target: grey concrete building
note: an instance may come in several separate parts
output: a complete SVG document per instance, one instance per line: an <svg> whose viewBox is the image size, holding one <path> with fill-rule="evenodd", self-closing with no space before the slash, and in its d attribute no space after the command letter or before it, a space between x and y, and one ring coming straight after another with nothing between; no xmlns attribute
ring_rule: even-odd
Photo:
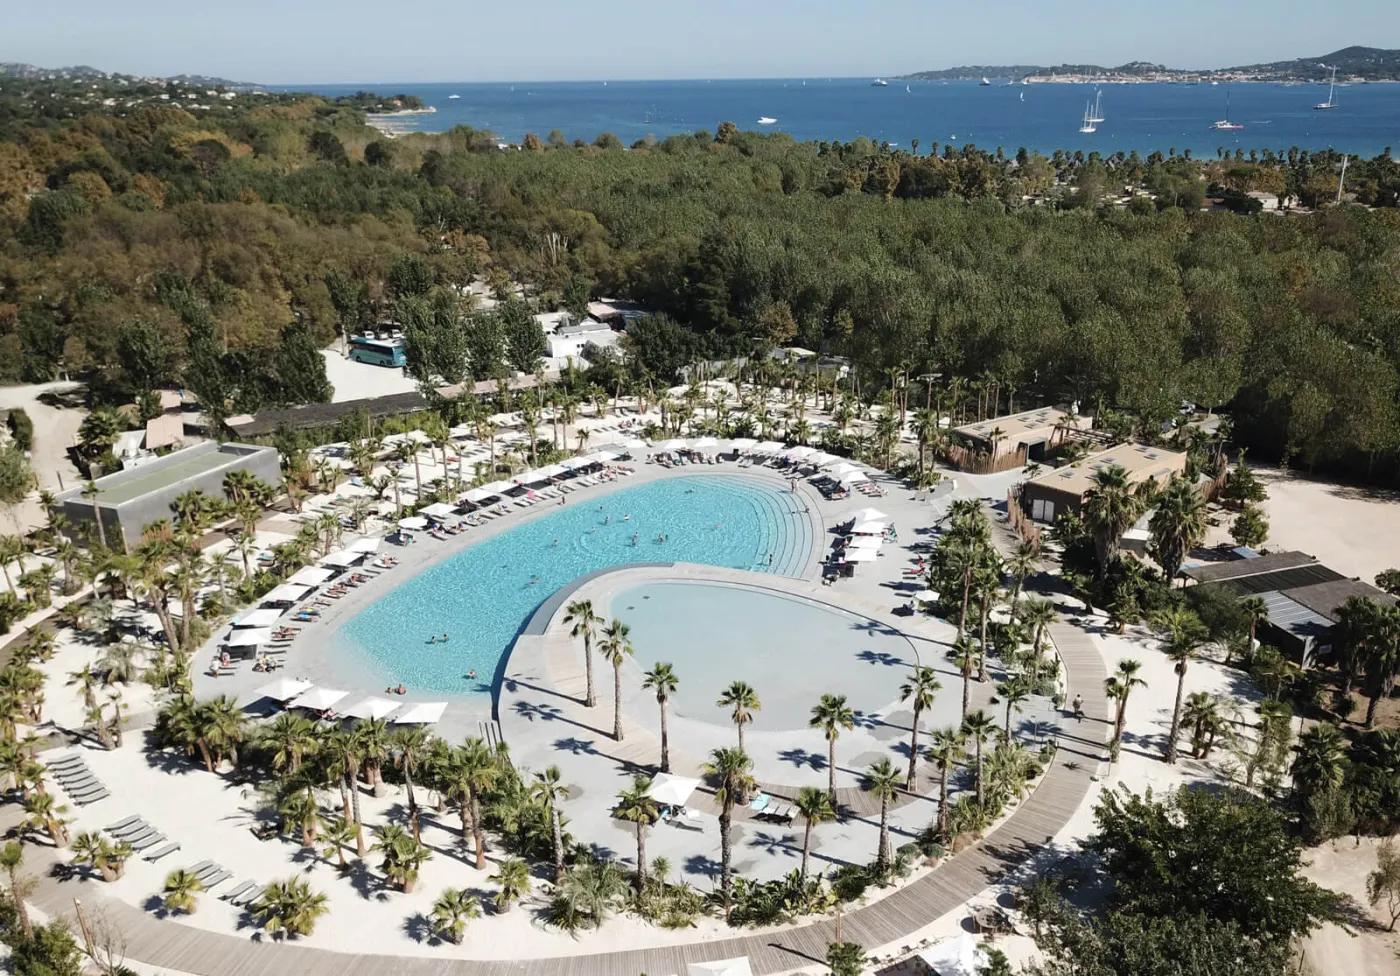
<svg viewBox="0 0 1400 976"><path fill-rule="evenodd" d="M119 548L123 538L134 545L146 525L171 516L170 504L178 495L200 488L213 497L223 497L222 481L227 474L236 470L247 470L266 483L277 484L281 481L279 456L275 448L246 444L205 442L149 461L140 465L98 479L96 506L100 512L109 547ZM61 493L56 497L66 517L76 526L91 526L94 518L93 500L85 495L85 486L79 485Z"/></svg>

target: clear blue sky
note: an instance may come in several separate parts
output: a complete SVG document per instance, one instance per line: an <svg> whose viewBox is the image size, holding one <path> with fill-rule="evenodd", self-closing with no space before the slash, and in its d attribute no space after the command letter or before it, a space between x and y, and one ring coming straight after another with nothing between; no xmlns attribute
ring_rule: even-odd
<svg viewBox="0 0 1400 976"><path fill-rule="evenodd" d="M867 76L971 64L1155 61L1177 67L1210 67L1322 54L1351 44L1400 47L1400 4L1395 0L1082 0L1069 4L1045 0L562 0L432 0L401 4L352 0L235 0L219 3L164 0L71 0L39 3L17 0L7 8L0 37L0 61L21 61L48 67L83 63L108 70L151 75L198 73L272 84L759 77Z"/></svg>

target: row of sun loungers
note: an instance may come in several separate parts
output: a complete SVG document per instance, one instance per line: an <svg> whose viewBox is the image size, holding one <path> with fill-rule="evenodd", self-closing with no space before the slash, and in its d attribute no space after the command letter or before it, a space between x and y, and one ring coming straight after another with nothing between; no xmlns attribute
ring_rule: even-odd
<svg viewBox="0 0 1400 976"><path fill-rule="evenodd" d="M87 805L106 798L110 795L104 785L92 774L83 758L76 754L70 753L47 760L45 764L49 772L72 801L79 805Z"/></svg>
<svg viewBox="0 0 1400 976"><path fill-rule="evenodd" d="M153 863L181 849L178 842L167 842L167 837L139 816L130 816L103 829L117 841L126 843L143 856L143 860Z"/></svg>

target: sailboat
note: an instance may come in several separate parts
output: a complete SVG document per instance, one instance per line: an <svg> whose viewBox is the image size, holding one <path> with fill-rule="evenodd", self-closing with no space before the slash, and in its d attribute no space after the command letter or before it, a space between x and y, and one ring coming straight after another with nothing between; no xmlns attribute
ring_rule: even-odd
<svg viewBox="0 0 1400 976"><path fill-rule="evenodd" d="M871 82L871 87L888 87L888 82L880 78L876 78L875 80Z"/></svg>
<svg viewBox="0 0 1400 976"><path fill-rule="evenodd" d="M1097 124L1106 121L1102 114L1101 101L1101 90L1097 90L1092 113L1089 118L1090 122Z"/></svg>
<svg viewBox="0 0 1400 976"><path fill-rule="evenodd" d="M448 96L449 100L460 99L461 96L458 94L452 94Z"/></svg>
<svg viewBox="0 0 1400 976"><path fill-rule="evenodd" d="M1233 123L1229 120L1229 94L1227 90L1226 115L1224 119L1214 122L1211 127L1212 130L1227 131L1241 130L1245 128L1243 124Z"/></svg>
<svg viewBox="0 0 1400 976"><path fill-rule="evenodd" d="M1318 104L1314 106L1315 110L1331 110L1338 109L1339 106L1335 98L1336 79L1336 68L1335 65L1332 69L1328 100L1323 103Z"/></svg>
<svg viewBox="0 0 1400 976"><path fill-rule="evenodd" d="M1096 132L1097 128L1091 116L1090 104L1086 102L1086 108L1083 121L1079 131L1080 133L1089 134Z"/></svg>
<svg viewBox="0 0 1400 976"><path fill-rule="evenodd" d="M987 87L991 86L991 82L987 77L983 77L980 82L980 86Z"/></svg>

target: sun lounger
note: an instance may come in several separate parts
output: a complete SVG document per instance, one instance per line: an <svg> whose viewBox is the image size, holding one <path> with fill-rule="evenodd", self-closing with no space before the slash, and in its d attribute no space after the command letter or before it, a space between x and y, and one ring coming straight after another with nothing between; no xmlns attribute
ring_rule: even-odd
<svg viewBox="0 0 1400 976"><path fill-rule="evenodd" d="M154 862L159 860L170 854L180 850L181 846L178 842L172 842L144 855L143 860L150 862Z"/></svg>
<svg viewBox="0 0 1400 976"><path fill-rule="evenodd" d="M238 897L256 886L255 882L249 881L241 882L233 888L219 896L221 898L225 900L232 901Z"/></svg>
<svg viewBox="0 0 1400 976"><path fill-rule="evenodd" d="M144 829L136 833L121 838L134 847L149 837L157 835L158 831L154 828L147 825Z"/></svg>
<svg viewBox="0 0 1400 976"><path fill-rule="evenodd" d="M748 804L750 810L756 812L761 812L767 809L771 801L771 797L765 793L761 793L757 796Z"/></svg>
<svg viewBox="0 0 1400 976"><path fill-rule="evenodd" d="M70 798L80 806L86 806L100 801L109 797L110 793L104 787L95 793L85 795L81 797L74 796Z"/></svg>
<svg viewBox="0 0 1400 976"><path fill-rule="evenodd" d="M67 754L48 759L43 760L44 764L51 769L74 766L72 765L85 765L85 761L82 757L72 754Z"/></svg>
<svg viewBox="0 0 1400 976"><path fill-rule="evenodd" d="M96 777L89 771L85 769L79 772L56 774L54 779L67 789L97 782Z"/></svg>
<svg viewBox="0 0 1400 976"><path fill-rule="evenodd" d="M233 904L239 906L251 904L261 897L265 889L261 886L254 886L241 894L233 897L228 900Z"/></svg>
<svg viewBox="0 0 1400 976"><path fill-rule="evenodd" d="M136 841L128 841L133 849L139 852L146 850L162 842L167 840L166 836L158 832L146 835Z"/></svg>
<svg viewBox="0 0 1400 976"><path fill-rule="evenodd" d="M211 867L216 863L211 860L205 860L187 869L187 873L198 875L201 872Z"/></svg>
<svg viewBox="0 0 1400 976"><path fill-rule="evenodd" d="M211 879L222 874L226 877L229 875L221 865L215 863L195 874L201 883L208 887Z"/></svg>
<svg viewBox="0 0 1400 976"><path fill-rule="evenodd" d="M232 872L226 870L222 870L202 881L205 890L209 890L221 884L225 881L232 877Z"/></svg>
<svg viewBox="0 0 1400 976"><path fill-rule="evenodd" d="M102 828L109 833L132 825L142 820L141 816L133 815L125 818L111 825Z"/></svg>
<svg viewBox="0 0 1400 976"><path fill-rule="evenodd" d="M694 815L689 816L674 817L669 821L672 825L680 828L699 832L703 832L705 828L704 821Z"/></svg>

